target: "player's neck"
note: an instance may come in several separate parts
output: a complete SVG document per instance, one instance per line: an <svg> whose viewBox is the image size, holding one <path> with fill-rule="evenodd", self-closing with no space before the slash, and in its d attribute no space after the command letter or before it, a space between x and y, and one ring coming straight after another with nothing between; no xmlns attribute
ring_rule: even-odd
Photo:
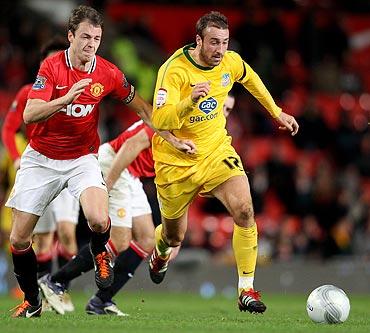
<svg viewBox="0 0 370 333"><path fill-rule="evenodd" d="M83 71L88 71L91 65L91 61L86 62L82 62L78 57L73 51L70 51L69 54L70 59L72 67L78 70Z"/></svg>
<svg viewBox="0 0 370 333"><path fill-rule="evenodd" d="M204 67L210 67L206 62L202 61L200 54L200 48L197 46L196 48L191 50L190 48L189 53L191 57L192 57L196 64L197 64Z"/></svg>

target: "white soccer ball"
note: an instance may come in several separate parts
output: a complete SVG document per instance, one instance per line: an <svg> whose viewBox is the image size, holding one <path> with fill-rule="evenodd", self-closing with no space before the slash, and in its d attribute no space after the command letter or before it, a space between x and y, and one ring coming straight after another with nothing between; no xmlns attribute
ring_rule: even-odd
<svg viewBox="0 0 370 333"><path fill-rule="evenodd" d="M319 323L325 323L332 324L343 323L348 317L350 310L350 304L349 300L347 296L343 290L335 286L331 285L323 285L313 290L309 296L307 300L307 307L306 307L308 315L314 322Z"/></svg>

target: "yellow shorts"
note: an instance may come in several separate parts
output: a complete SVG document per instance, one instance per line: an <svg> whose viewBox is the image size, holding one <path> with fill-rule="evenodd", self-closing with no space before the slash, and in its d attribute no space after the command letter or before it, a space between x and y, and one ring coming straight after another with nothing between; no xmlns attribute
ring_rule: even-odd
<svg viewBox="0 0 370 333"><path fill-rule="evenodd" d="M224 182L234 176L246 175L240 157L228 141L221 145L207 157L194 163L192 166L175 166L165 163L157 161L155 163L157 193L162 216L169 219L173 219L181 217L185 212L188 206L193 200L197 194L204 195L210 195L211 191Z"/></svg>

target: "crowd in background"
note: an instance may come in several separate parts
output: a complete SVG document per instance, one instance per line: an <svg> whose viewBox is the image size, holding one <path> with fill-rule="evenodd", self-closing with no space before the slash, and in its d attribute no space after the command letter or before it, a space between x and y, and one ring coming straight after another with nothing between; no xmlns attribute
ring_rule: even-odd
<svg viewBox="0 0 370 333"><path fill-rule="evenodd" d="M370 111L370 46L364 55L368 61L357 58L345 21L347 13L330 8L320 7L312 0L308 6L296 5L291 8L272 8L267 1L244 1L244 21L232 29L230 48L237 50L262 78L278 103L297 118L301 130L295 138L280 132L274 123L253 98L240 87L235 87L236 106L228 121L227 127L233 138L233 143L243 160L250 181L260 239L259 252L261 260L290 260L296 256L326 258L341 254L357 254L370 260L370 149L369 117ZM65 34L65 28L50 21L48 17L36 12L30 15L29 10L19 2L0 22L0 123L17 91L23 84L33 81L38 67L40 46L56 33ZM100 53L118 65L144 97L151 101L157 70L167 55L145 21L118 22L106 17L105 40ZM224 208L215 199L201 198L191 207L186 245L206 248L216 253L227 253L233 224ZM132 112L122 111L123 106L108 100L101 110L101 128L102 142L114 137L136 119ZM4 169L1 175L2 183L1 202L5 200L6 178ZM115 1L92 1L103 10ZM294 30L285 22L285 18L293 14ZM178 40L178 48L192 40ZM156 197L152 186L149 195ZM189 27L191 37L193 27Z"/></svg>

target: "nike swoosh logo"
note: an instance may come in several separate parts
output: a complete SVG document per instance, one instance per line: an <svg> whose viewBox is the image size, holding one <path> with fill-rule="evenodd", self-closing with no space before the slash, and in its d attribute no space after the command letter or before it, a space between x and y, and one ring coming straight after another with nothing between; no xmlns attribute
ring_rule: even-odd
<svg viewBox="0 0 370 333"><path fill-rule="evenodd" d="M56 88L57 89L61 89L59 90L67 88L67 86L61 86L57 85Z"/></svg>
<svg viewBox="0 0 370 333"><path fill-rule="evenodd" d="M38 308L36 311L30 312L27 310L26 313L26 318L30 318L31 317L40 310Z"/></svg>
<svg viewBox="0 0 370 333"><path fill-rule="evenodd" d="M243 271L243 274L250 274L254 272L254 271L247 272Z"/></svg>

